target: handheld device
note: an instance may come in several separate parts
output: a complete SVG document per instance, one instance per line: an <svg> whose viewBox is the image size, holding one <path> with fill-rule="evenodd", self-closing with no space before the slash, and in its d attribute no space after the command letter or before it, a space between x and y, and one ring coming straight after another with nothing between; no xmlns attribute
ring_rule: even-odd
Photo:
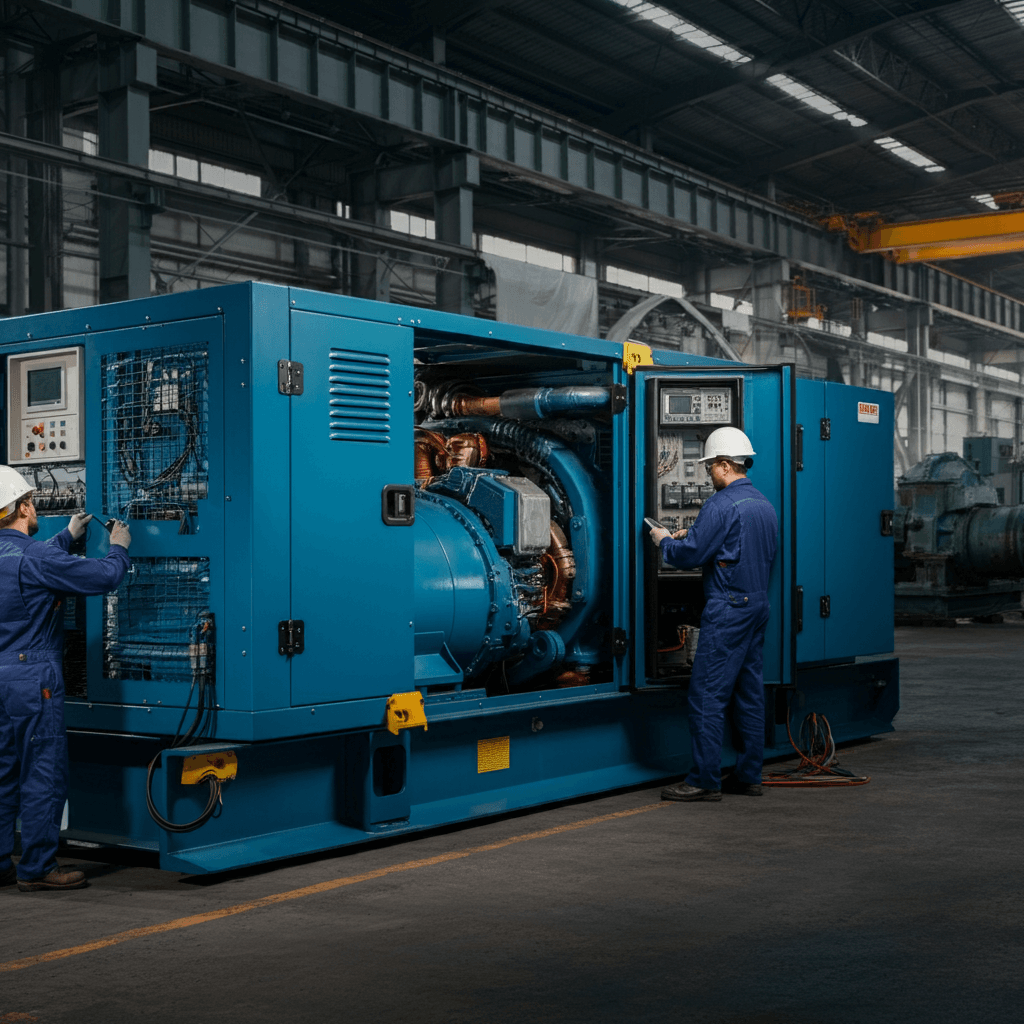
<svg viewBox="0 0 1024 1024"><path fill-rule="evenodd" d="M649 517L644 517L643 521L649 530L658 529L666 529L661 523L654 519Z"/></svg>
<svg viewBox="0 0 1024 1024"><path fill-rule="evenodd" d="M112 517L103 523L98 515L92 514L95 521L101 525L109 533L112 531L118 520Z"/></svg>

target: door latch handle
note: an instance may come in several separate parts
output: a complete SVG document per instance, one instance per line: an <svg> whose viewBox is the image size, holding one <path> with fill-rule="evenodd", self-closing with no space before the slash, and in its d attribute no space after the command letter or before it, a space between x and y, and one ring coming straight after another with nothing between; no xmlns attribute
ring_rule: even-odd
<svg viewBox="0 0 1024 1024"><path fill-rule="evenodd" d="M387 485L382 489L381 511L382 521L388 526L405 526L412 525L415 519L414 496L414 487L410 485Z"/></svg>

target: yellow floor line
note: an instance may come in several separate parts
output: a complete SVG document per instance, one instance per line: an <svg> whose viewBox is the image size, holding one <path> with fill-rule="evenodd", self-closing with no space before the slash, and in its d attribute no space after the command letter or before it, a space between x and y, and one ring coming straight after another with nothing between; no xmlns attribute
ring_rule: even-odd
<svg viewBox="0 0 1024 1024"><path fill-rule="evenodd" d="M646 812L669 804L659 802L623 811L615 812L510 838L492 843L422 859L405 862L356 875L333 879L223 908L144 927L132 929L79 945L7 962L0 964L0 973L13 971L105 948L151 935L177 930L260 909L268 906L325 892L396 873L418 869L468 857L474 854L494 851L519 843L547 837Z"/></svg>

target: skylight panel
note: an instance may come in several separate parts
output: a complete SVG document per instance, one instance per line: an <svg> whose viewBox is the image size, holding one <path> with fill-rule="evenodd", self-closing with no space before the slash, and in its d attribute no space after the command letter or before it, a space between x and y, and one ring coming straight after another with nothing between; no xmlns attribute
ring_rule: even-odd
<svg viewBox="0 0 1024 1024"><path fill-rule="evenodd" d="M943 172L946 168L930 158L892 137L881 137L874 140L877 144L905 162L931 173Z"/></svg>
<svg viewBox="0 0 1024 1024"><path fill-rule="evenodd" d="M1024 26L1024 0L997 0L1018 23Z"/></svg>
<svg viewBox="0 0 1024 1024"><path fill-rule="evenodd" d="M611 0L616 4L640 19L648 21L668 30L681 40L696 46L730 63L737 64L749 62L752 57L704 29L682 18L658 4L640 0Z"/></svg>
<svg viewBox="0 0 1024 1024"><path fill-rule="evenodd" d="M867 124L866 119L844 110L832 100L786 75L776 73L767 79L768 83L805 105L817 111L829 115L837 120L846 122L854 127L861 127Z"/></svg>
<svg viewBox="0 0 1024 1024"><path fill-rule="evenodd" d="M1000 208L995 201L993 195L986 193L970 196L973 200L993 210L999 210ZM1020 5L1024 8L1024 2Z"/></svg>

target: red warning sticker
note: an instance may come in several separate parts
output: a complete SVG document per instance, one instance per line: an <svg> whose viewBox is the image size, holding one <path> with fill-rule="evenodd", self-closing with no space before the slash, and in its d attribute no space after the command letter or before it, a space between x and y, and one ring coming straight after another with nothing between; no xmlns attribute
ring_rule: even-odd
<svg viewBox="0 0 1024 1024"><path fill-rule="evenodd" d="M862 422L879 424L879 405L875 403L860 401L858 403L858 421Z"/></svg>

